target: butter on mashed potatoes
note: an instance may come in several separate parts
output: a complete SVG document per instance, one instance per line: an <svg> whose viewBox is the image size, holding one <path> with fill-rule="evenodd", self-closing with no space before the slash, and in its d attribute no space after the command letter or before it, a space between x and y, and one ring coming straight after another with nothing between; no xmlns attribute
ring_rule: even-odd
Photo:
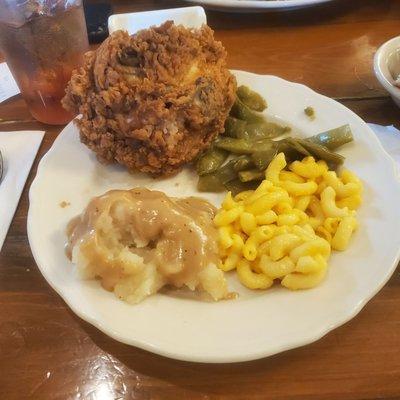
<svg viewBox="0 0 400 400"><path fill-rule="evenodd" d="M227 285L222 271L217 268L218 259L217 232L212 222L216 209L206 201L194 197L178 199L169 197L164 193L141 188L136 188L131 190L112 190L92 200L82 214L71 221L67 228L68 241L66 249L69 257L77 266L81 276L88 279L99 278L105 289L112 291L120 298L130 303L137 303L167 285L179 288L185 286L189 289L208 292L215 301L228 297Z"/></svg>

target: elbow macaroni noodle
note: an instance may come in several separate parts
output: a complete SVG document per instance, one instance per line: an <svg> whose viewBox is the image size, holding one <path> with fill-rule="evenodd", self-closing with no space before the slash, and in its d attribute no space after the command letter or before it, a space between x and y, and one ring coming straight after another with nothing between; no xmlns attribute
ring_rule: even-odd
<svg viewBox="0 0 400 400"><path fill-rule="evenodd" d="M348 246L352 235L358 225L355 211L361 204L363 187L359 178L348 170L344 170L338 175L333 171L329 171L327 164L323 161L315 161L313 157L307 157L300 161L296 161L287 166L284 154L280 153L272 160L265 173L266 178L257 189L239 193L233 198L230 191L226 196L214 220L219 232L219 245L222 259L220 268L224 271L236 270L241 283L251 289L268 289L277 278L285 288L294 290L311 288L319 284L325 278L331 250L344 251Z"/></svg>

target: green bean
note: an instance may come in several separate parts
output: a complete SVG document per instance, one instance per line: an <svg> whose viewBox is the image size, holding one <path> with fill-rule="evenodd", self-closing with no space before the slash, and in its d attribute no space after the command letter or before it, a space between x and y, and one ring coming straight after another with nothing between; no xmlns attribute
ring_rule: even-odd
<svg viewBox="0 0 400 400"><path fill-rule="evenodd" d="M278 152L278 144L274 142L274 146L273 146L268 150L261 151L257 151L251 154L251 158L254 164L258 170L262 171L266 169L271 161L275 157Z"/></svg>
<svg viewBox="0 0 400 400"><path fill-rule="evenodd" d="M228 117L225 123L225 135L234 138L249 138L254 140L268 138L272 138L280 136L290 131L289 127L280 125L275 123L266 121L258 122L246 123L246 121L241 120L234 117L228 116Z"/></svg>
<svg viewBox="0 0 400 400"><path fill-rule="evenodd" d="M282 135L290 131L291 129L290 127L284 126L271 122L265 121L261 123L248 123L245 129L250 139L255 139L274 138Z"/></svg>
<svg viewBox="0 0 400 400"><path fill-rule="evenodd" d="M251 154L255 151L261 151L270 149L273 145L273 141L269 139L265 139L254 141L247 139L222 138L221 138L216 145L219 148L230 152L236 154Z"/></svg>
<svg viewBox="0 0 400 400"><path fill-rule="evenodd" d="M311 155L302 145L298 143L296 138L289 137L284 139L274 142L276 146L275 152L266 153L266 154L261 153L260 155L254 154L252 158L257 168L261 169L265 169L275 156L278 153L283 152L288 163L290 162L304 158L304 156L309 156Z"/></svg>
<svg viewBox="0 0 400 400"><path fill-rule="evenodd" d="M252 166L253 163L251 158L248 156L244 155L236 158L234 163L233 165L233 169L237 172L242 171Z"/></svg>
<svg viewBox="0 0 400 400"><path fill-rule="evenodd" d="M251 147L252 151L253 154L253 152L262 151L271 151L271 149L275 149L276 145L276 143L270 139L265 138L265 139L253 141L251 141L252 145Z"/></svg>
<svg viewBox="0 0 400 400"><path fill-rule="evenodd" d="M232 107L230 112L231 116L232 116L245 121L249 123L256 122L261 123L259 122L264 122L265 120L264 116L262 114L252 110L246 105L238 98L236 98L235 102Z"/></svg>
<svg viewBox="0 0 400 400"><path fill-rule="evenodd" d="M297 138L294 138L290 137L283 140L284 144L285 143L301 156L302 158L305 156L309 156L311 155L309 151L300 143L299 142Z"/></svg>
<svg viewBox="0 0 400 400"><path fill-rule="evenodd" d="M225 122L225 130L224 134L227 136L234 138L241 138L244 136L246 128L247 122L230 116L229 115Z"/></svg>
<svg viewBox="0 0 400 400"><path fill-rule="evenodd" d="M198 189L200 191L211 191L218 192L223 190L225 184L230 181L237 179L237 173L233 168L237 159L232 159L212 173L207 175L199 176Z"/></svg>
<svg viewBox="0 0 400 400"><path fill-rule="evenodd" d="M228 156L228 152L224 150L217 148L213 146L213 147L205 152L198 160L196 166L197 172L200 176L212 173L220 167L224 163Z"/></svg>
<svg viewBox="0 0 400 400"><path fill-rule="evenodd" d="M225 187L221 182L216 175L212 174L208 175L199 176L199 178L197 186L198 191L203 192L220 192L225 191Z"/></svg>
<svg viewBox="0 0 400 400"><path fill-rule="evenodd" d="M219 168L211 174L204 175L199 177L199 181L198 186L199 191L220 191L222 186L229 182L238 178L238 171L245 169L250 167L252 162L250 158L246 156L241 156L229 160L226 164Z"/></svg>
<svg viewBox="0 0 400 400"><path fill-rule="evenodd" d="M242 182L259 181L264 179L266 174L262 171L255 169L251 170L246 170L238 172L239 180Z"/></svg>
<svg viewBox="0 0 400 400"><path fill-rule="evenodd" d="M237 179L230 181L225 184L225 188L229 191L231 191L233 195L235 195L243 191L252 190L254 190L258 186L260 182L255 181L247 182L242 182L238 179Z"/></svg>
<svg viewBox="0 0 400 400"><path fill-rule="evenodd" d="M235 154L250 154L252 151L253 145L251 141L244 139L223 138L217 143L217 147Z"/></svg>
<svg viewBox="0 0 400 400"><path fill-rule="evenodd" d="M198 158L196 167L199 175L198 191L220 192L226 189L231 191L234 195L242 191L256 188L264 177L265 170L278 152L284 152L288 163L311 155L318 159L325 160L331 168L335 168L344 162L344 157L331 151L344 144L354 140L349 124L319 134L306 139L287 137L280 140L271 140L291 131L290 127L267 121L261 112L267 107L266 102L262 97L245 86L240 86L237 91L237 97L229 115L225 122L225 129L224 136L215 139L211 148ZM308 117L313 118L315 113L311 106L303 110ZM224 164L229 155L235 156Z"/></svg>
<svg viewBox="0 0 400 400"><path fill-rule="evenodd" d="M241 85L243 86L238 87L237 91L237 95L240 100L247 106L252 110L261 112L262 111L267 107L267 104L264 98L259 94L253 91L249 88L246 86Z"/></svg>
<svg viewBox="0 0 400 400"><path fill-rule="evenodd" d="M316 143L302 139L296 139L301 145L311 153L316 159L325 160L332 169L335 169L344 162L345 158L341 155L337 153L332 152L326 147Z"/></svg>
<svg viewBox="0 0 400 400"><path fill-rule="evenodd" d="M216 171L214 173L218 178L221 183L224 184L227 182L237 178L237 173L234 169L234 166L236 161L237 160L234 159L230 160Z"/></svg>
<svg viewBox="0 0 400 400"><path fill-rule="evenodd" d="M314 136L310 137L305 140L324 146L330 150L334 150L339 147L354 140L350 126L347 124L331 130L326 131Z"/></svg>

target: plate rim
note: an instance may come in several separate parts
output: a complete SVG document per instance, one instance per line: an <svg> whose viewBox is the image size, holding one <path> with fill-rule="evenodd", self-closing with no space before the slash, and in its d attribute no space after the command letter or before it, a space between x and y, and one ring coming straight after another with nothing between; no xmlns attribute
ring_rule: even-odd
<svg viewBox="0 0 400 400"><path fill-rule="evenodd" d="M190 3L194 3L199 5L227 10L244 10L248 9L255 10L277 10L287 10L313 6L334 1L335 0L278 0L274 1L262 0L222 0L183 0Z"/></svg>
<svg viewBox="0 0 400 400"><path fill-rule="evenodd" d="M397 253L391 265L373 290L365 297L339 316L336 320L299 338L289 341L284 345L267 350L252 351L240 356L218 355L210 359L209 356L204 357L200 355L195 356L178 353L162 349L147 342L122 336L109 327L104 325L101 321L90 315L73 304L63 290L54 283L40 263L41 258L34 244L33 209L37 206L34 198L39 182L39 173L57 140L61 138L62 132L75 122L67 124L41 159L38 165L36 174L29 189L29 206L27 218L27 232L29 244L33 257L40 272L47 282L63 300L75 315L94 326L106 335L122 343L129 345L166 357L182 361L213 364L245 362L265 358L289 350L305 346L317 341L333 330L343 325L355 317L376 294L384 287L395 271L400 259L400 248L397 249ZM353 114L369 133L371 138L380 150L381 155L391 166L391 173L400 188L400 170L394 160L386 151L371 128L354 112L335 100L315 91L306 85L286 80L277 76L261 74L238 70L230 70L234 74L245 74L259 77L275 79L291 86L297 87L336 105Z"/></svg>

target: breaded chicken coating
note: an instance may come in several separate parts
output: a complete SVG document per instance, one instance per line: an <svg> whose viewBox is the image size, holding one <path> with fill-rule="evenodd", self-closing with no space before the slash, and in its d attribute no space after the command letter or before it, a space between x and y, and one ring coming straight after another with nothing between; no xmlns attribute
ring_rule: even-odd
<svg viewBox="0 0 400 400"><path fill-rule="evenodd" d="M157 175L169 175L177 172L182 165L191 161L200 153L207 148L215 137L224 131L224 123L235 98L236 80L226 67L226 52L222 44L214 39L212 30L206 25L199 29L188 29L169 21L160 26L143 30L131 36L125 31L114 32L97 50L86 53L84 66L74 72L63 100L64 107L68 110L83 116L75 121L79 128L81 141L97 154L98 160L109 163L116 162L126 166L131 171L137 170Z"/></svg>

